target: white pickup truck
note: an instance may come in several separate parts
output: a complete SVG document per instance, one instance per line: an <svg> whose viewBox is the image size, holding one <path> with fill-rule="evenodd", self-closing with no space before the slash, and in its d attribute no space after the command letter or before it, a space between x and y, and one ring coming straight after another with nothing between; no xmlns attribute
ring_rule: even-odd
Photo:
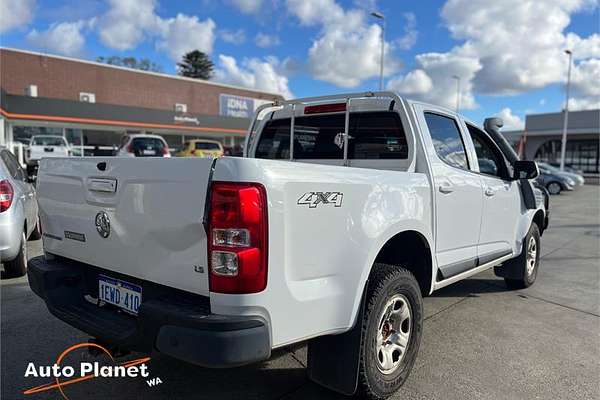
<svg viewBox="0 0 600 400"><path fill-rule="evenodd" d="M68 142L63 136L53 135L34 135L30 141L26 153L27 172L29 176L35 176L38 168L39 162L42 158L59 158L71 156L71 151Z"/></svg>
<svg viewBox="0 0 600 400"><path fill-rule="evenodd" d="M509 288L525 288L534 282L539 267L540 237L548 222L541 192L529 185L539 172L534 162L520 161L492 127L487 133L450 110L404 99L390 92L369 92L279 102L260 107L249 131L244 158L71 158L42 160L38 181L38 194L45 255L29 261L28 282L54 315L111 347L146 352L156 351L205 367L231 367L268 359L273 349L308 340L308 376L316 382L348 395L358 393L373 398L387 398L405 382L415 361L423 331L422 296L494 266Z"/></svg>

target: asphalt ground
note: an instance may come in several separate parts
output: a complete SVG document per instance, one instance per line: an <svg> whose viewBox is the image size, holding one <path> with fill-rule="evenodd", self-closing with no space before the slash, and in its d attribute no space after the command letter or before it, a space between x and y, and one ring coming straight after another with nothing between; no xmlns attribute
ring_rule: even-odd
<svg viewBox="0 0 600 400"><path fill-rule="evenodd" d="M587 186L551 198L551 225L542 238L542 259L537 281L530 289L516 291L507 290L503 282L489 271L441 290L424 300L426 317L422 344L415 366L407 382L394 398L403 399L592 399L600 397L600 186ZM64 391L69 399L188 399L269 399L344 398L311 382L306 377L306 347L299 346L276 352L268 362L234 369L214 370L196 367L154 353L148 365L151 378L159 378L163 382L150 388L143 378L100 378L65 387ZM1 399L61 399L61 394L56 390L25 396L22 390L50 382L49 378L23 377L29 361L39 365L51 365L62 351L70 346L88 340L88 336L53 317L40 299L31 292L25 278L0 280L1 332ZM106 365L107 357L95 358L85 352L73 352L65 361L79 366L78 361L98 361ZM41 254L41 241L30 242L30 256ZM140 354L130 354L125 360L137 358Z"/></svg>

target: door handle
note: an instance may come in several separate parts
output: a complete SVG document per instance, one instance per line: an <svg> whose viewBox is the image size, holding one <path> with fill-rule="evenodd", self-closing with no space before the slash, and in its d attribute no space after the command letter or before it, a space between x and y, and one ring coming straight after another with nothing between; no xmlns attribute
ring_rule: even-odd
<svg viewBox="0 0 600 400"><path fill-rule="evenodd" d="M485 190L485 195L489 197L494 196L496 192L493 188L489 187L488 186Z"/></svg>
<svg viewBox="0 0 600 400"><path fill-rule="evenodd" d="M446 194L450 193L454 191L453 186L448 183L446 183L439 186L439 191L442 193Z"/></svg>

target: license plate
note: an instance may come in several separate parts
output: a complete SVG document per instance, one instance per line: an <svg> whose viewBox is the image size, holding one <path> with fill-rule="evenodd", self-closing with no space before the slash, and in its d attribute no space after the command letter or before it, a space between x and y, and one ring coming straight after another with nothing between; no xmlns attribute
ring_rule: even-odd
<svg viewBox="0 0 600 400"><path fill-rule="evenodd" d="M117 306L130 313L137 314L142 300L142 288L138 285L103 275L99 275L99 299L107 303Z"/></svg>
<svg viewBox="0 0 600 400"><path fill-rule="evenodd" d="M156 155L156 151L154 150L143 150L143 155Z"/></svg>

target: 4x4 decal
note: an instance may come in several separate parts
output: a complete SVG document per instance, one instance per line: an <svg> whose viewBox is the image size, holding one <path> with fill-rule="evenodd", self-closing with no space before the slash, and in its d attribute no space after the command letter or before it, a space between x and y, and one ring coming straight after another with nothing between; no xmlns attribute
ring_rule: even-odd
<svg viewBox="0 0 600 400"><path fill-rule="evenodd" d="M341 207L343 198L343 192L307 192L300 197L297 202L298 205L307 205L311 208L316 208L320 204L332 204L336 207Z"/></svg>

